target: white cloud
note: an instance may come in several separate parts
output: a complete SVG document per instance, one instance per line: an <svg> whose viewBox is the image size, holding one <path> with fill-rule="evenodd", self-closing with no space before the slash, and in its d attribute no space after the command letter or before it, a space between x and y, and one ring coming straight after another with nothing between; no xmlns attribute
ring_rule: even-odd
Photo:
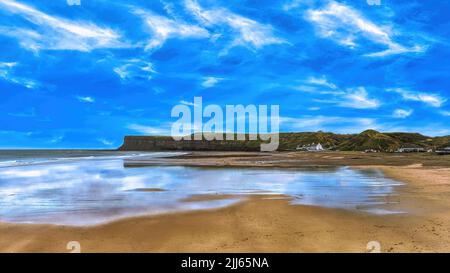
<svg viewBox="0 0 450 273"><path fill-rule="evenodd" d="M14 69L18 64L15 62L0 62L0 79L16 84L21 85L29 89L37 88L38 84L36 81L29 79L21 77L18 77L14 75Z"/></svg>
<svg viewBox="0 0 450 273"><path fill-rule="evenodd" d="M409 109L411 110L400 109L396 109L393 113L393 117L398 118L406 118L410 116L413 112L413 110Z"/></svg>
<svg viewBox="0 0 450 273"><path fill-rule="evenodd" d="M214 26L219 27L226 25L235 31L235 36L231 46L244 45L249 45L254 48L260 48L267 45L285 43L285 41L277 37L273 34L273 30L271 26L262 24L256 21L237 14L232 12L227 9L223 8L203 9L196 0L186 0L185 3L187 9L196 17L199 22L208 27Z"/></svg>
<svg viewBox="0 0 450 273"><path fill-rule="evenodd" d="M339 103L340 106L359 109L372 109L377 108L380 106L380 102L378 100L369 98L368 93L364 87L360 87L355 90L349 89L347 93L343 96L343 100Z"/></svg>
<svg viewBox="0 0 450 273"><path fill-rule="evenodd" d="M170 130L168 130L165 128L148 126L137 124L132 124L128 126L128 130L129 129L133 130L142 134L151 135L166 135L170 134Z"/></svg>
<svg viewBox="0 0 450 273"><path fill-rule="evenodd" d="M332 89L336 89L337 87L336 85L328 81L328 79L324 76L323 76L319 78L317 77L310 77L307 82L311 84L327 87Z"/></svg>
<svg viewBox="0 0 450 273"><path fill-rule="evenodd" d="M53 138L49 141L49 142L53 144L55 144L60 142L65 138L62 136L57 136Z"/></svg>
<svg viewBox="0 0 450 273"><path fill-rule="evenodd" d="M114 145L114 142L110 141L106 139L100 138L102 139L98 139L98 141L102 143L102 144L106 146L110 146Z"/></svg>
<svg viewBox="0 0 450 273"><path fill-rule="evenodd" d="M195 103L186 101L185 100L181 100L180 103L181 104L189 106L193 106L197 107L197 105Z"/></svg>
<svg viewBox="0 0 450 273"><path fill-rule="evenodd" d="M94 103L95 101L96 100L92 97L88 96L77 96L77 99L81 102L90 103Z"/></svg>
<svg viewBox="0 0 450 273"><path fill-rule="evenodd" d="M123 61L120 65L114 68L113 70L121 79L121 80L125 81L133 79L139 79L150 80L153 74L158 73L154 69L152 63L140 59L134 58L136 59L131 59Z"/></svg>
<svg viewBox="0 0 450 273"><path fill-rule="evenodd" d="M324 103L335 104L339 106L344 107L359 109L373 109L378 108L381 104L379 100L372 98L370 98L368 93L364 87L360 87L355 89L349 88L345 90L340 89L337 85L331 82L324 76L320 77L310 77L304 81L305 84L298 86L293 87L293 89L317 95L328 95L328 97L324 99L314 99L315 102Z"/></svg>
<svg viewBox="0 0 450 273"><path fill-rule="evenodd" d="M401 95L404 100L421 102L430 106L435 107L437 108L442 106L446 101L446 99L441 97L440 96L436 94L419 92L407 90L400 88L396 88L392 89L387 89L387 91L394 92L395 92Z"/></svg>
<svg viewBox="0 0 450 273"><path fill-rule="evenodd" d="M335 96L344 95L347 93L343 91L338 89L333 89L322 85L308 84L301 84L303 85L299 85L292 87L292 88L299 91L307 93L323 95L331 95Z"/></svg>
<svg viewBox="0 0 450 273"><path fill-rule="evenodd" d="M134 9L134 13L143 17L144 20L152 35L151 39L148 42L146 48L149 49L157 48L163 45L168 39L175 38L181 39L188 38L209 38L210 35L207 29L194 25L188 24L188 23L158 15L151 12L140 9Z"/></svg>
<svg viewBox="0 0 450 273"><path fill-rule="evenodd" d="M308 78L304 80L303 80L301 85L294 86L293 89L303 92L315 94L326 95L332 95L336 96L341 95L345 95L345 92L339 89L337 85L328 80L326 76L317 77L313 76L312 76Z"/></svg>
<svg viewBox="0 0 450 273"><path fill-rule="evenodd" d="M441 111L440 114L447 117L450 117L450 111Z"/></svg>
<svg viewBox="0 0 450 273"><path fill-rule="evenodd" d="M366 39L376 44L386 47L384 51L366 54L366 56L376 57L380 57L393 54L398 54L410 52L423 52L426 48L422 46L418 45L411 47L404 46L394 41L392 31L390 26L379 26L363 16L360 12L350 7L343 4L332 1L322 9L309 9L306 13L306 19L315 24L320 36L331 39L342 45L353 49L359 46L358 40L362 39Z"/></svg>
<svg viewBox="0 0 450 273"><path fill-rule="evenodd" d="M0 69L10 69L16 66L18 64L15 62L0 62Z"/></svg>
<svg viewBox="0 0 450 273"><path fill-rule="evenodd" d="M213 87L218 83L223 80L223 78L213 77L204 77L203 79L202 86L205 88L209 88Z"/></svg>
<svg viewBox="0 0 450 273"><path fill-rule="evenodd" d="M2 34L14 37L18 39L22 47L35 51L44 49L51 50L69 50L88 51L98 48L112 48L129 47L129 45L119 41L121 35L109 28L101 27L89 22L70 20L50 15L40 11L31 6L10 0L1 0L0 7L12 13L20 16L34 25L33 29L10 27L2 27Z"/></svg>
<svg viewBox="0 0 450 273"><path fill-rule="evenodd" d="M446 125L439 122L431 122L426 125L422 125L416 126L411 124L401 125L397 123L386 123L380 124L380 129L385 132L407 132L416 133L418 132L426 136L440 136L449 135L450 131Z"/></svg>
<svg viewBox="0 0 450 273"><path fill-rule="evenodd" d="M37 133L37 132L30 131L26 132L19 131L1 130L0 131L0 135L7 135L7 137L18 136L28 137L33 135Z"/></svg>
<svg viewBox="0 0 450 273"><path fill-rule="evenodd" d="M283 10L288 11L292 9L296 8L307 2L311 2L311 0L293 0L286 3L282 6Z"/></svg>
<svg viewBox="0 0 450 273"><path fill-rule="evenodd" d="M380 128L376 123L376 119L366 118L338 117L333 116L304 116L299 118L285 117L280 118L281 125L288 130L305 131L316 131L321 130L337 132L350 133L358 133L365 130L370 128L375 129Z"/></svg>
<svg viewBox="0 0 450 273"><path fill-rule="evenodd" d="M308 110L311 111L317 111L321 109L320 107L309 107Z"/></svg>
<svg viewBox="0 0 450 273"><path fill-rule="evenodd" d="M162 3L164 9L167 13L167 14L171 15L175 15L176 14L175 10L176 11L174 3L172 3L161 0L160 2Z"/></svg>

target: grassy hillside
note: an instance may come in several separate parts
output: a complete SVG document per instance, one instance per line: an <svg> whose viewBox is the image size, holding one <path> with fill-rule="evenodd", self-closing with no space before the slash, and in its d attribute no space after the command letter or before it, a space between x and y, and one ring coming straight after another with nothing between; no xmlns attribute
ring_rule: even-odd
<svg viewBox="0 0 450 273"><path fill-rule="evenodd" d="M359 134L336 134L329 132L316 132L280 133L280 140L279 151L294 150L299 146L321 143L324 148L333 150L352 151L362 151L370 149L387 152L391 152L403 147L420 147L428 149L433 149L450 146L450 136L438 137L430 137L422 135L418 133L404 133L400 132L390 133L383 133L373 130L367 130ZM213 150L254 151L259 150L261 140L248 140L248 135L246 135L246 141L230 140L220 140L210 141L204 140L175 142L171 137L163 136L151 136L125 137L125 143L118 149L125 150Z"/></svg>
<svg viewBox="0 0 450 273"><path fill-rule="evenodd" d="M431 141L433 145L434 146L438 148L449 147L450 147L450 136L446 136L442 137L437 137L432 139Z"/></svg>
<svg viewBox="0 0 450 273"><path fill-rule="evenodd" d="M280 150L292 150L299 146L308 145L314 143L321 143L325 147L329 149L334 149L338 147L340 143L344 141L349 139L352 135L344 135L327 132L318 131L320 132L289 133L281 133L280 136L280 147L279 145Z"/></svg>
<svg viewBox="0 0 450 273"><path fill-rule="evenodd" d="M402 142L397 138L378 132L374 130L367 130L357 135L353 136L339 145L339 150L359 151L363 151L368 149L372 149L380 151L394 151L402 146Z"/></svg>

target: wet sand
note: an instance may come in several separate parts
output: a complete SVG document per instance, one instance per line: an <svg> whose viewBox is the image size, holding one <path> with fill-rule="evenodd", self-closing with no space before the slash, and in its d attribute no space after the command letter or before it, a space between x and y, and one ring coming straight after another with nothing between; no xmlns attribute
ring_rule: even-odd
<svg viewBox="0 0 450 273"><path fill-rule="evenodd" d="M351 152L291 152L269 153L247 152L193 152L187 154L166 158L149 158L141 157L136 160L125 160L124 165L128 167L155 166L163 165L205 167L274 167L279 168L302 167L356 166L371 166L375 165L388 166L406 166L416 164L421 164L426 167L450 167L450 156L440 156L433 153L373 153Z"/></svg>
<svg viewBox="0 0 450 273"><path fill-rule="evenodd" d="M88 227L73 227L48 225L0 224L0 252L68 252L65 245L70 241L80 241L82 252L367 252L366 246L369 241L378 241L381 246L381 252L450 252L450 176L449 157L436 157L429 155L414 155L410 158L406 157L400 162L398 158L384 158L382 154L376 155L337 153L323 153L311 155L295 155L295 152L261 157L253 155L240 156L236 154L227 154L223 156L209 156L207 161L204 154L190 160L174 159L191 165L197 161L203 166L229 166L236 162L251 167L266 165L279 167L302 166L305 161L310 165L349 165L359 168L376 167L381 169L389 176L407 183L399 189L399 195L386 197L396 204L389 205L389 209L406 210L408 214L379 215L336 209L296 205L289 205L289 200L282 196L278 198L263 196L252 196L233 206L214 210L185 212L125 219L98 226ZM363 164L347 164L355 157L362 157ZM201 196L193 196L194 200L209 197ZM222 198L219 196L212 196L209 198Z"/></svg>
<svg viewBox="0 0 450 273"><path fill-rule="evenodd" d="M139 189L135 189L132 191L145 192L161 192L166 191L165 189L157 188L137 188Z"/></svg>
<svg viewBox="0 0 450 273"><path fill-rule="evenodd" d="M237 195L233 195L215 194L204 194L200 195L193 195L187 198L182 199L181 201L184 202L193 202L206 201L221 200L237 198L242 199L246 199L246 197Z"/></svg>

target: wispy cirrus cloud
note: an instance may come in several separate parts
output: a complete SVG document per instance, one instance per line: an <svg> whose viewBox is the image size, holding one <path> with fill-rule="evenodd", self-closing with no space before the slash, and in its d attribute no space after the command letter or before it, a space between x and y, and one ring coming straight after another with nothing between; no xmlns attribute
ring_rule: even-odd
<svg viewBox="0 0 450 273"><path fill-rule="evenodd" d="M280 117L281 126L285 129L289 130L304 131L317 131L321 130L339 132L354 133L358 133L369 128L378 129L377 120L372 118L354 118L350 117L330 116L325 116L321 115L313 116L308 115L294 118L292 117Z"/></svg>
<svg viewBox="0 0 450 273"><path fill-rule="evenodd" d="M181 100L179 103L184 105L197 107L198 105L192 102L189 102L185 100Z"/></svg>
<svg viewBox="0 0 450 273"><path fill-rule="evenodd" d="M337 86L333 83L328 80L325 76L321 76L323 77L312 77L308 78L307 82L314 85L324 86L333 89L337 89Z"/></svg>
<svg viewBox="0 0 450 273"><path fill-rule="evenodd" d="M23 48L35 51L44 50L65 50L88 51L98 48L114 48L129 47L130 45L120 41L121 35L112 29L105 27L101 27L93 23L82 21L65 19L57 16L53 16L43 12L29 5L10 0L2 0L0 3L0 9L23 18L34 26L30 28L10 26L1 26L2 34L16 38Z"/></svg>
<svg viewBox="0 0 450 273"><path fill-rule="evenodd" d="M360 12L353 8L344 4L332 1L324 7L320 9L311 9L307 10L305 18L315 25L318 33L321 37L331 39L339 44L347 47L353 49L362 45L358 42L363 39L368 40L375 44L386 47L383 51L365 54L366 56L379 57L395 54L418 52L422 52L426 50L425 46L416 44L412 46L403 45L395 41L392 26L380 26L363 16Z"/></svg>
<svg viewBox="0 0 450 273"><path fill-rule="evenodd" d="M398 109L394 110L392 117L393 116L395 118L402 118L400 119L406 118L412 115L413 111L412 109L407 110L405 109Z"/></svg>
<svg viewBox="0 0 450 273"><path fill-rule="evenodd" d="M167 17L155 14L155 13L134 7L133 12L143 18L150 32L151 36L146 46L147 49L152 49L160 47L169 39L185 39L189 38L194 39L208 38L210 35L207 29L202 27L184 22L177 19L171 19Z"/></svg>
<svg viewBox="0 0 450 273"><path fill-rule="evenodd" d="M235 13L223 7L206 9L202 8L196 0L186 0L185 5L188 11L190 11L200 23L206 27L220 28L226 26L230 28L234 31L234 37L230 46L249 46L253 48L258 49L267 45L286 43L285 40L275 36L273 32L273 28L269 25L260 23L256 21Z"/></svg>
<svg viewBox="0 0 450 273"><path fill-rule="evenodd" d="M391 89L387 89L387 91L394 92L400 94L404 100L409 101L414 101L421 102L429 106L438 108L442 106L447 100L448 99L444 98L437 94L421 92L414 91L408 90L401 88L395 88Z"/></svg>
<svg viewBox="0 0 450 273"><path fill-rule="evenodd" d="M287 2L282 6L283 10L288 11L292 9L296 8L302 5L302 4L309 3L312 1L310 0L292 0Z"/></svg>
<svg viewBox="0 0 450 273"><path fill-rule="evenodd" d="M86 103L94 103L95 101L96 100L92 97L88 96L78 96L76 97L78 101Z"/></svg>
<svg viewBox="0 0 450 273"><path fill-rule="evenodd" d="M202 87L206 88L210 88L213 87L221 81L225 79L218 77L213 77L209 76L211 77L205 77L203 78Z"/></svg>
<svg viewBox="0 0 450 273"><path fill-rule="evenodd" d="M303 85L292 87L296 90L321 96L322 95L327 95L327 99L315 99L316 102L332 104L342 107L357 109L376 109L382 104L378 99L372 98L364 87L340 89L337 85L328 80L325 76L320 77L310 77L306 80L305 80Z"/></svg>
<svg viewBox="0 0 450 273"><path fill-rule="evenodd" d="M62 135L58 136L55 136L48 141L49 143L54 144L62 142L64 140L64 136L60 136Z"/></svg>
<svg viewBox="0 0 450 273"><path fill-rule="evenodd" d="M440 113L441 115L446 117L450 117L450 111L440 111Z"/></svg>
<svg viewBox="0 0 450 273"><path fill-rule="evenodd" d="M40 84L34 80L22 77L16 76L14 72L15 67L19 64L15 62L0 62L0 79L2 79L9 82L23 86L29 89L37 88L36 87Z"/></svg>
<svg viewBox="0 0 450 273"><path fill-rule="evenodd" d="M106 146L113 146L114 144L114 142L104 138L99 138L98 141L102 144Z"/></svg>
<svg viewBox="0 0 450 273"><path fill-rule="evenodd" d="M368 93L364 87L360 87L356 89L351 89L342 97L343 99L339 104L340 106L358 109L373 109L378 108L381 104L379 100L372 98L370 98Z"/></svg>
<svg viewBox="0 0 450 273"><path fill-rule="evenodd" d="M322 85L308 84L300 84L302 85L297 85L292 88L294 89L302 92L309 93L319 95L333 95L331 96L345 95L346 93L347 92L337 89L332 89Z"/></svg>
<svg viewBox="0 0 450 273"><path fill-rule="evenodd" d="M124 82L131 80L150 80L152 77L152 75L158 73L154 69L152 63L138 58L131 59L120 61L120 64L113 68L113 70L120 78Z"/></svg>
<svg viewBox="0 0 450 273"><path fill-rule="evenodd" d="M135 131L141 134L152 135L169 135L170 133L170 128L150 126L138 124L129 124L127 128L131 130Z"/></svg>

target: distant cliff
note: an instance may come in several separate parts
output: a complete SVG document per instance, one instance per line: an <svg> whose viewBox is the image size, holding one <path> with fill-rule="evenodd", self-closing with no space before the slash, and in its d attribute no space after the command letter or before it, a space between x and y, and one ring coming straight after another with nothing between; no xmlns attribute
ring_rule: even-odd
<svg viewBox="0 0 450 273"><path fill-rule="evenodd" d="M175 150L198 151L260 151L260 141L230 141L222 140L224 141L216 140L211 141L203 140L187 140L175 141L172 137L160 136L125 136L123 145L118 149L125 151L170 151Z"/></svg>
<svg viewBox="0 0 450 273"><path fill-rule="evenodd" d="M314 143L321 143L324 148L333 150L352 151L362 151L370 149L380 151L391 152L403 147L404 148L419 147L427 149L435 149L450 146L450 136L438 137L430 137L415 133L381 133L374 130L367 130L359 134L336 134L328 132L320 132L280 133L280 138L279 151L295 150L298 146L307 145ZM198 151L259 151L260 147L261 141L245 140L247 141L228 141L224 140L206 141L208 140L176 141L168 136L125 136L123 145L118 149L125 151L152 151L175 150Z"/></svg>

